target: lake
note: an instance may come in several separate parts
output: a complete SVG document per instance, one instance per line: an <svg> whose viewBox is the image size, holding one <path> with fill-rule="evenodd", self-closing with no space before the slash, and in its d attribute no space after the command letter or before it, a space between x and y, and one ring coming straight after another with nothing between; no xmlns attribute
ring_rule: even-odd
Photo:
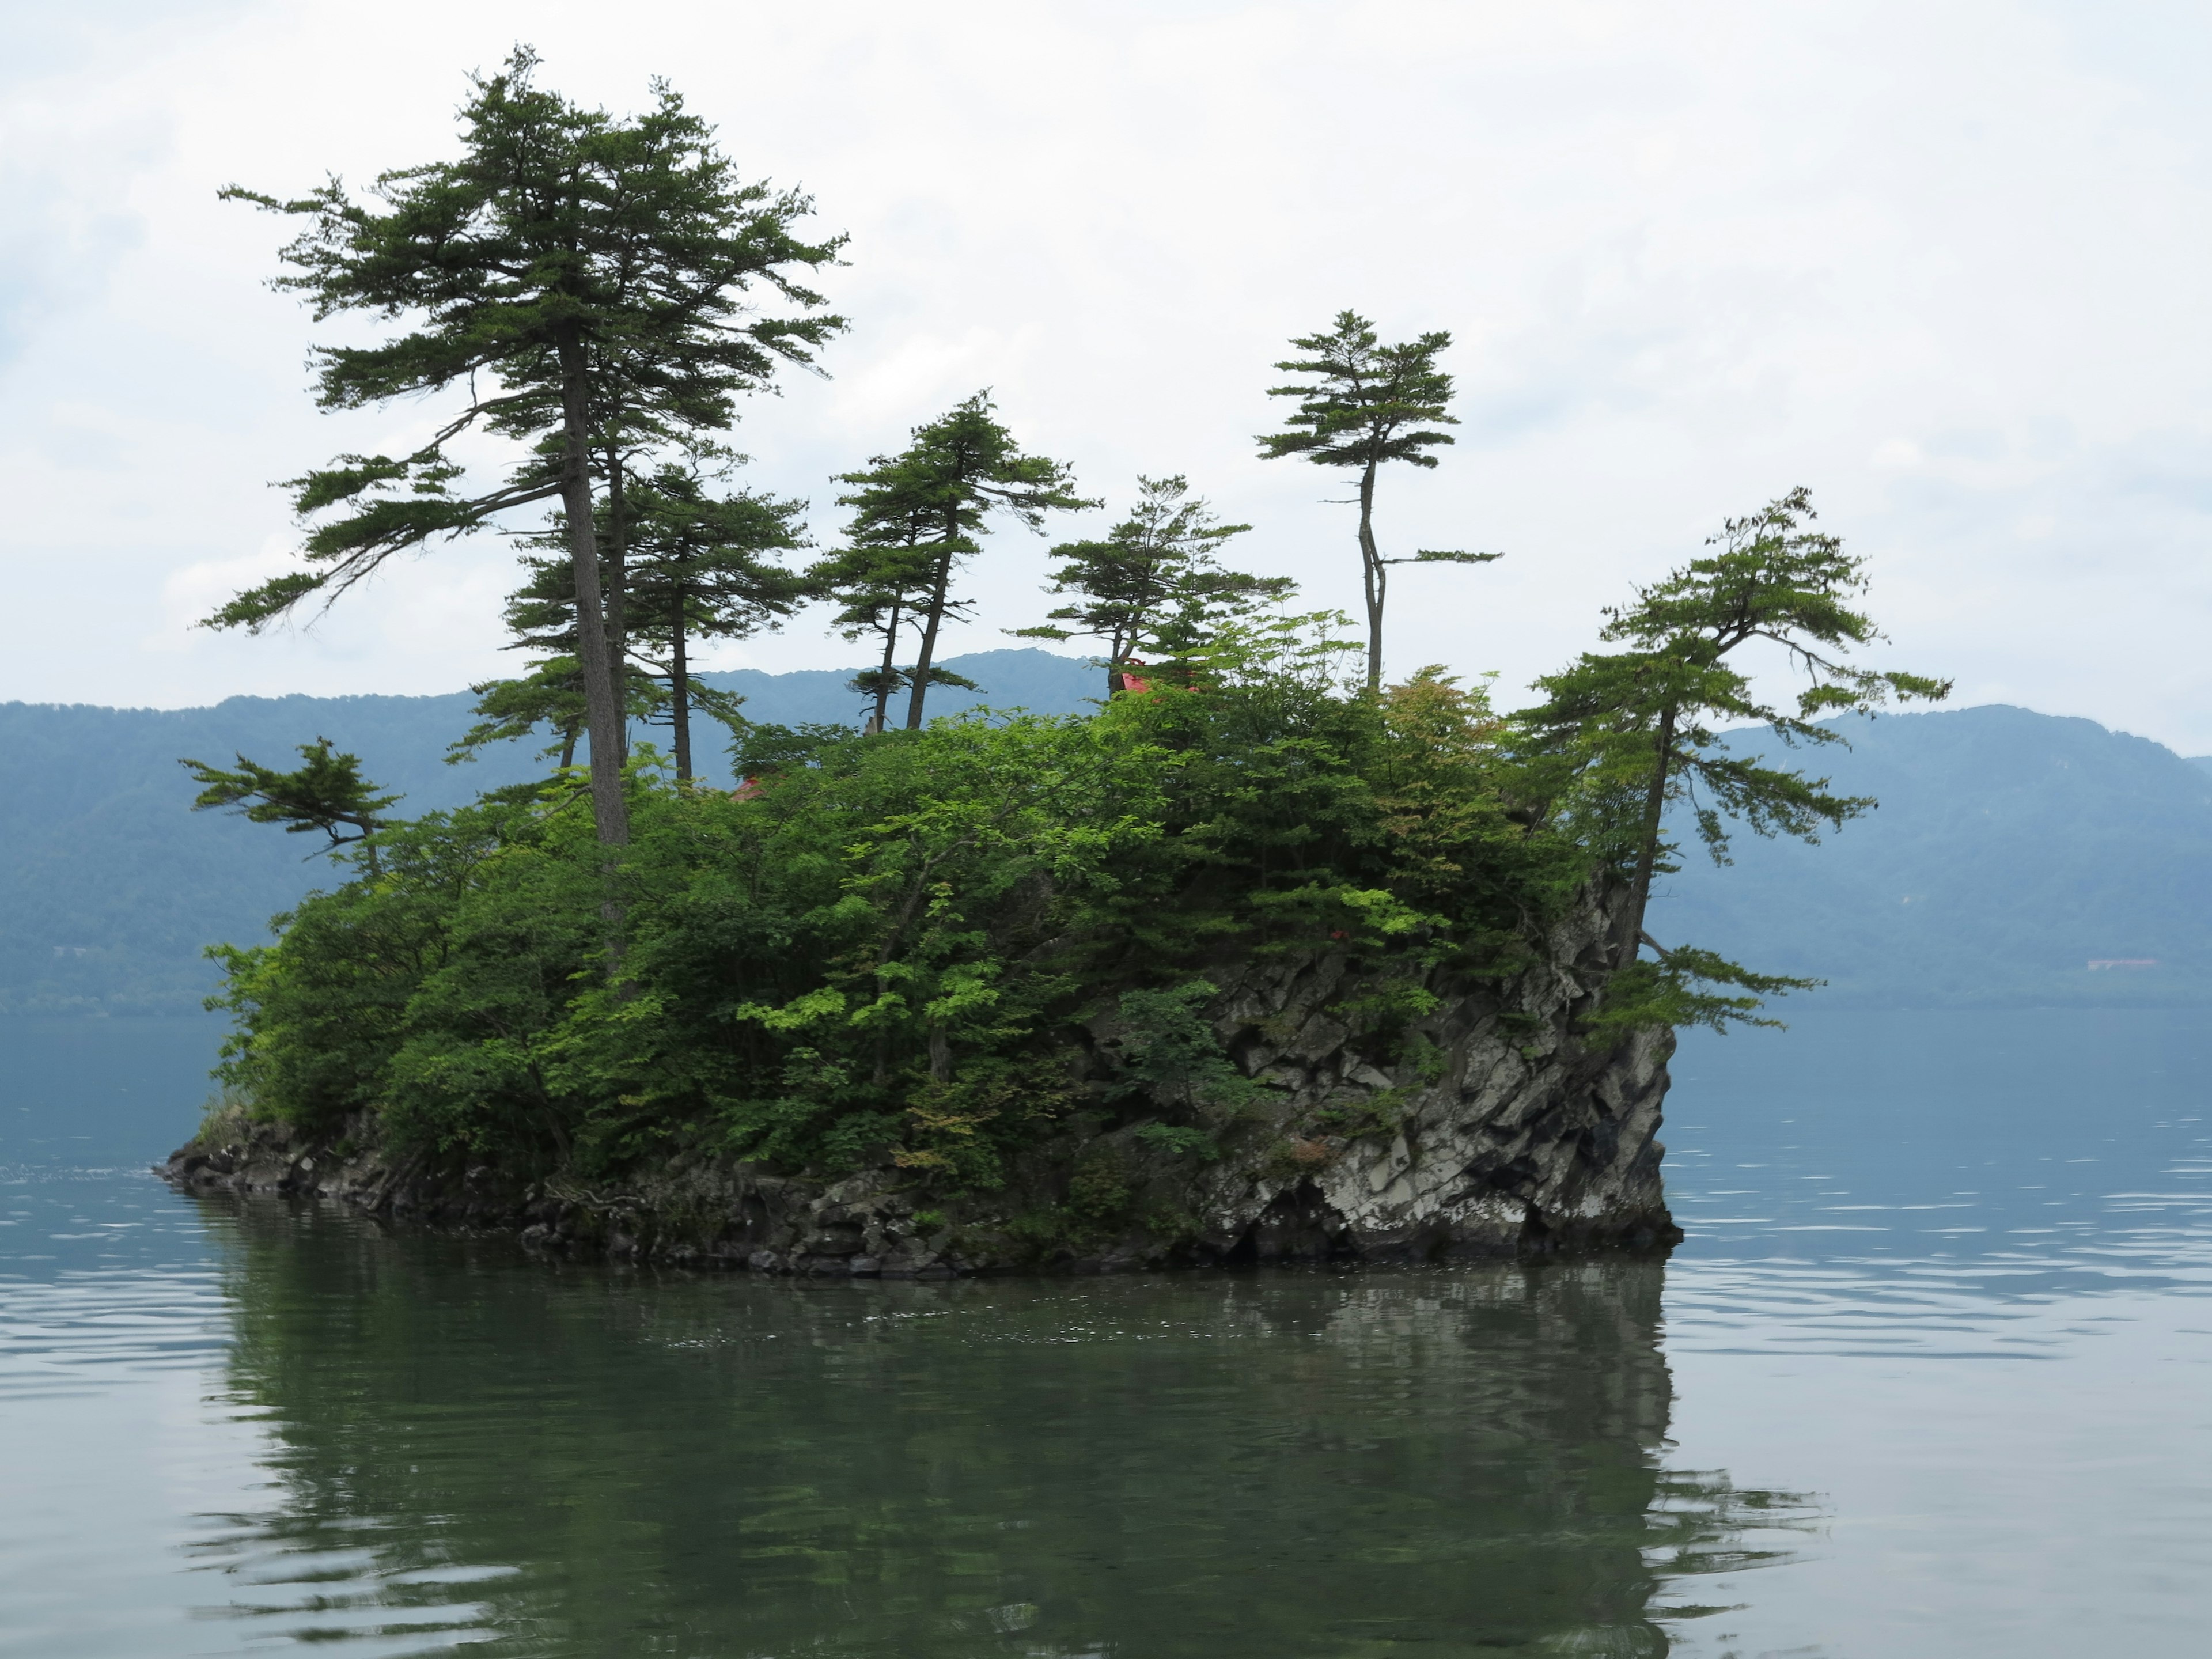
<svg viewBox="0 0 2212 1659"><path fill-rule="evenodd" d="M346 1653L617 1656L1205 1656L1226 1659L1420 1655L2027 1656L2200 1651L2212 1605L2212 1013L1820 1013L1787 1030L1686 1040L1668 1109L1669 1197L1689 1237L1669 1262L1219 1273L1104 1279L802 1283L539 1262L505 1241L386 1232L337 1212L178 1198L143 1171L191 1128L217 1032L202 1021L0 1024L0 1653L63 1659L264 1653L332 1640Z"/></svg>

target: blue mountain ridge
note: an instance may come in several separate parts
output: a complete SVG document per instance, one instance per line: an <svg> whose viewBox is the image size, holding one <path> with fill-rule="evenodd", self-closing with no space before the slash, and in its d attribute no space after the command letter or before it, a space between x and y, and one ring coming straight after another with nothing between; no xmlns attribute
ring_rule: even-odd
<svg viewBox="0 0 2212 1659"><path fill-rule="evenodd" d="M1648 927L1663 943L1695 942L1769 970L1826 979L1827 988L1796 1002L1893 1007L2212 1001L2212 757L2191 758L2085 720L1993 706L1847 722L1849 743L1811 751L1805 763L1844 793L1875 795L1883 805L1814 847L1739 836L1731 867L1717 870L1692 844L1656 890ZM440 757L469 722L469 693L437 696L240 697L205 708L165 710L0 704L0 1013L191 1013L215 981L204 945L265 939L268 919L336 874L307 838L188 808L193 792L179 757L225 763L238 751L272 763L319 735L362 757L366 772L420 811L459 804L481 789L544 775L536 744L510 744L458 768ZM974 706L1078 713L1103 694L1103 674L1082 660L1024 648L951 659L984 693L933 693L933 715ZM842 669L705 677L745 696L754 719L787 724L855 721L860 708ZM726 782L717 750L702 741L702 775Z"/></svg>
<svg viewBox="0 0 2212 1659"><path fill-rule="evenodd" d="M1881 805L1814 844L1737 835L1728 867L1717 867L1680 822L1680 869L1656 885L1648 929L1664 945L1694 942L1764 970L1827 980L1817 1000L1828 1006L1945 1006L2212 1001L2212 766L2086 720L1989 706L1832 722L1850 744L1799 748L1791 762ZM1746 749L1779 750L1740 733Z"/></svg>

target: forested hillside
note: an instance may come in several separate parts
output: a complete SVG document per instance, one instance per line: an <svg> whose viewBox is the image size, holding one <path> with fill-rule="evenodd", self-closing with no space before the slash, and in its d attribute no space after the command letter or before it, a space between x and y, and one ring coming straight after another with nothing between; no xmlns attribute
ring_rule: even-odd
<svg viewBox="0 0 2212 1659"><path fill-rule="evenodd" d="M471 721L466 692L441 696L232 698L211 708L167 710L0 704L0 1012L191 1012L216 979L199 952L209 942L260 942L269 918L313 886L332 884L339 873L313 851L323 837L291 835L225 813L190 811L195 786L177 763L183 756L227 765L235 752L282 763L297 745L323 736L362 757L368 776L404 795L399 813L459 805L483 789L544 775L536 742L494 744L477 762L450 767L441 756ZM980 702L1055 713L1074 711L1103 691L1103 676L1082 660L1026 648L975 654L948 665L984 688L981 694L940 688L932 712L952 712ZM744 695L749 716L781 723L857 722L860 701L845 689L849 669L772 675L751 670L704 677L713 686ZM702 746L702 777L728 781L718 746Z"/></svg>
<svg viewBox="0 0 2212 1659"><path fill-rule="evenodd" d="M1728 869L1688 850L1651 911L1651 932L1665 945L1692 940L1770 971L1826 978L1824 1004L1907 1006L2212 1000L2212 770L2148 740L2109 731L2090 721L1993 706L1847 722L1850 752L1833 746L1805 762L1845 793L1875 796L1881 806L1815 846L1739 836Z"/></svg>

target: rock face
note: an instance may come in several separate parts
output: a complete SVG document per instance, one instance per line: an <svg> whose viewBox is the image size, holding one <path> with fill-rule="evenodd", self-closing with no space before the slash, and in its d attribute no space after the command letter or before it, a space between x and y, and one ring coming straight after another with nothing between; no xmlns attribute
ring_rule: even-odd
<svg viewBox="0 0 2212 1659"><path fill-rule="evenodd" d="M1667 1249L1680 1237L1663 1203L1658 1130L1674 1036L1662 1029L1578 1036L1577 1020L1591 1012L1607 914L1594 895L1552 933L1543 960L1514 981L1477 987L1430 981L1436 1004L1394 1046L1415 1059L1387 1060L1346 1022L1346 1004L1372 987L1340 955L1274 960L1214 975L1222 989L1206 1010L1222 1047L1262 1088L1199 1148L1079 1114L1025 1157L1001 1192L933 1200L907 1170L884 1165L829 1182L722 1158L678 1157L602 1188L383 1147L367 1114L320 1140L237 1112L215 1118L164 1166L166 1178L189 1191L325 1195L379 1214L449 1225L514 1229L536 1247L778 1273L921 1277L1040 1266L1099 1272L1219 1261L1394 1261ZM1100 1074L1111 1073L1116 1032L1105 1023L1091 1032Z"/></svg>

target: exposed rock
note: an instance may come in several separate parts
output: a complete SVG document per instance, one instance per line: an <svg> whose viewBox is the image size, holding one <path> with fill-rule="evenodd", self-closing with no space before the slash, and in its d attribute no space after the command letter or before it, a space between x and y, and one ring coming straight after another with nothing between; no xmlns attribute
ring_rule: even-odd
<svg viewBox="0 0 2212 1659"><path fill-rule="evenodd" d="M1218 1157L1164 1148L1141 1136L1142 1123L1079 1119L1028 1155L1003 1193L934 1200L889 1164L830 1182L781 1174L722 1158L678 1158L605 1190L386 1148L368 1113L313 1144L288 1126L233 1113L214 1119L163 1168L167 1179L191 1192L325 1195L379 1214L451 1226L514 1229L533 1248L798 1275L934 1277L1028 1266L1109 1271L1209 1261L1391 1261L1667 1249L1680 1237L1664 1205L1658 1129L1674 1036L1661 1029L1589 1039L1577 1028L1592 1010L1607 915L1593 898L1553 931L1544 961L1502 986L1429 984L1440 1006L1412 1025L1425 1059L1396 1060L1352 1030L1344 1006L1365 984L1342 955L1283 958L1215 975L1223 989L1208 1010L1224 1048L1267 1089L1231 1121L1213 1126ZM1100 1067L1110 1069L1113 1030L1095 1030Z"/></svg>

